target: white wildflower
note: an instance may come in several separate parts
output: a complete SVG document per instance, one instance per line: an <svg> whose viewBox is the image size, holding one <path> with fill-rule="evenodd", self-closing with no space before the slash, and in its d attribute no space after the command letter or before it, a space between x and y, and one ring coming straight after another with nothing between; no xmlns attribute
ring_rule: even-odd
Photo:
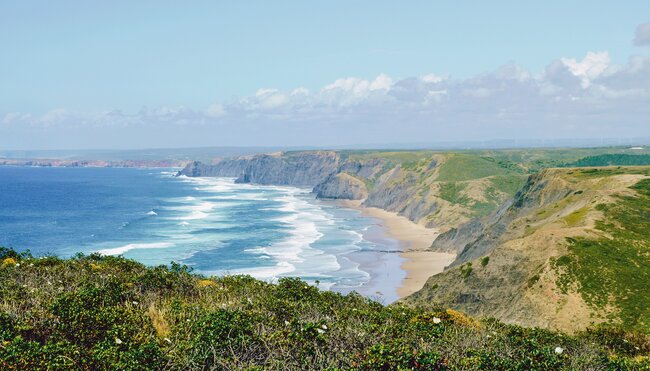
<svg viewBox="0 0 650 371"><path fill-rule="evenodd" d="M166 338L162 339L170 344L172 343L170 339L168 338Z"/></svg>
<svg viewBox="0 0 650 371"><path fill-rule="evenodd" d="M287 322L285 319L284 323L286 327L287 326L290 324L288 320Z"/></svg>
<svg viewBox="0 0 650 371"><path fill-rule="evenodd" d="M438 324L441 323L441 319L437 317L433 317L433 322L434 324Z"/></svg>
<svg viewBox="0 0 650 371"><path fill-rule="evenodd" d="M115 343L119 345L123 343L121 339L117 338L115 338Z"/></svg>
<svg viewBox="0 0 650 371"><path fill-rule="evenodd" d="M556 347L554 351L555 351L556 354L562 354L564 350L562 347Z"/></svg>
<svg viewBox="0 0 650 371"><path fill-rule="evenodd" d="M325 330L319 328L318 330L317 328L318 333L322 334L325 333Z"/></svg>
<svg viewBox="0 0 650 371"><path fill-rule="evenodd" d="M15 266L18 267L20 266L20 263L16 263Z"/></svg>
<svg viewBox="0 0 650 371"><path fill-rule="evenodd" d="M324 323L321 327L322 329L327 330L328 328Z"/></svg>
<svg viewBox="0 0 650 371"><path fill-rule="evenodd" d="M140 304L136 301L132 301L133 306L134 305L137 305Z"/></svg>

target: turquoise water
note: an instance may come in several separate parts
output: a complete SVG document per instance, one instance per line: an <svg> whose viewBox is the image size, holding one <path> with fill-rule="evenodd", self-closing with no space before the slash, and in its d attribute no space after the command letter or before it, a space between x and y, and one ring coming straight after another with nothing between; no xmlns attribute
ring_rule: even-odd
<svg viewBox="0 0 650 371"><path fill-rule="evenodd" d="M397 298L395 290L404 276L398 254L399 244L385 235L377 220L361 216L359 212L316 200L309 189L239 184L228 178L196 178L174 177L172 169L67 168L0 167L0 244L21 250L28 249L35 255L51 254L68 257L80 252L85 253L99 252L108 255L123 255L149 265L167 264L171 261L181 262L206 275L247 274L270 282L284 276L300 277L323 288L344 292L354 290L390 303Z"/></svg>

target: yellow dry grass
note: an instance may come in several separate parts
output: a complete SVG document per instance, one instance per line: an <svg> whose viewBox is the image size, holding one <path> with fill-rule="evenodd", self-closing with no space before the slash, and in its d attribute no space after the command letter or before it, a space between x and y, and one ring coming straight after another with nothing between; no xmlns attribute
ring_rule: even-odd
<svg viewBox="0 0 650 371"><path fill-rule="evenodd" d="M447 309L446 312L449 317L450 321L455 324L465 326L471 327L475 327L475 328L479 327L479 323L461 312L451 309Z"/></svg>
<svg viewBox="0 0 650 371"><path fill-rule="evenodd" d="M207 279L200 279L202 280L198 280L197 283L198 287L202 288L212 286L216 286L216 284L214 281Z"/></svg>
<svg viewBox="0 0 650 371"><path fill-rule="evenodd" d="M170 330L169 325L165 319L163 312L156 308L155 303L152 303L147 310L147 314L151 320L152 324L156 331L157 335L161 338L165 338L169 334Z"/></svg>
<svg viewBox="0 0 650 371"><path fill-rule="evenodd" d="M8 257L10 258L5 258L2 262L2 266L14 266L18 263L17 262L14 258Z"/></svg>

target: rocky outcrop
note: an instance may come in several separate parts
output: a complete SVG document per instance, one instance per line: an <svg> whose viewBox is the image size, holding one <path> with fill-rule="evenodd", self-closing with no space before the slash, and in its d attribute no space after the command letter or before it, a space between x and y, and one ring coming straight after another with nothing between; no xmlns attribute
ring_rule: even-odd
<svg viewBox="0 0 650 371"><path fill-rule="evenodd" d="M248 164L249 158L241 157L243 158L223 159L214 164L205 164L198 161L194 161L186 165L182 170L177 173L177 177L182 175L190 177L238 177L244 170Z"/></svg>
<svg viewBox="0 0 650 371"><path fill-rule="evenodd" d="M413 173L403 170L401 166L397 166L387 172L377 179L372 190L363 204L365 206L381 208L390 211L395 212L406 217L411 220L417 222L436 210L437 206L434 199L428 199L425 194L421 193L422 188L418 187L419 176Z"/></svg>
<svg viewBox="0 0 650 371"><path fill-rule="evenodd" d="M473 218L475 210L471 207L478 203L496 208L504 200L512 195L494 191L489 180L479 178L466 180L457 188L465 193L456 196L458 201L443 199L438 174L448 161L445 155L422 152L373 152L297 151L258 155L224 160L212 165L195 162L187 165L178 175L195 176L221 176L236 177L236 182L269 185L284 185L312 188L319 198L337 198L363 200L363 206L374 207L397 213L427 227L438 227L444 232ZM485 198L489 190L489 199Z"/></svg>
<svg viewBox="0 0 650 371"><path fill-rule="evenodd" d="M206 164L199 162L191 162L177 174L192 177L236 177L236 183L249 183L267 185L287 185L299 187L311 187L319 198L364 200L364 206L376 207L398 213L417 223L438 209L436 197L427 197L431 190L423 193L423 174L429 176L434 173L438 162L431 157L422 163L422 168L417 172L412 169L404 170L399 162L380 156L361 156L353 157L333 151L299 151L266 154L222 160L214 164ZM430 221L426 226L435 226Z"/></svg>
<svg viewBox="0 0 650 371"><path fill-rule="evenodd" d="M564 258L573 263L569 241L607 239L599 226L610 225L602 222L604 215L602 205L613 205L622 201L621 195L630 195L630 187L644 177L635 170L618 169L599 175L588 170L579 171L572 169L548 169L529 177L522 189L512 198L491 214L479 220L475 220L443 233L433 243L431 248L435 251L457 253L457 258L444 272L430 277L422 289L404 300L421 306L434 303L462 311L475 316L495 317L505 322L573 331L578 331L596 323L609 321L610 315L617 313L616 303L610 303L606 306L587 300L580 290L580 284L566 286L566 280L575 279L565 268L556 264ZM628 264L641 272L644 266L636 261ZM596 243L587 246L601 246Z"/></svg>
<svg viewBox="0 0 650 371"><path fill-rule="evenodd" d="M313 187L324 181L332 175L338 172L340 164L340 157L336 152L330 151L308 151L302 152L258 155L251 158L244 170L236 180L237 183L251 183L267 185L287 185L299 187Z"/></svg>
<svg viewBox="0 0 650 371"><path fill-rule="evenodd" d="M432 250L441 251L456 248L457 258L449 267L457 266L489 254L504 241L519 237L526 232L522 229L514 230L509 228L513 221L526 216L535 210L539 210L560 200L574 192L562 178L551 175L552 171L547 170L540 173L531 175L525 185L512 199L507 201L492 214L481 220L475 220L465 224L457 229L446 232L433 242Z"/></svg>
<svg viewBox="0 0 650 371"><path fill-rule="evenodd" d="M465 246L478 239L484 228L484 226L480 219L474 219L469 222L457 228L452 228L438 236L432 243L431 250L437 252L458 254L462 252Z"/></svg>
<svg viewBox="0 0 650 371"><path fill-rule="evenodd" d="M327 199L337 199L360 200L367 198L368 192L365 183L361 180L347 173L339 173L329 177L323 182L319 184L314 188L314 192L318 198Z"/></svg>

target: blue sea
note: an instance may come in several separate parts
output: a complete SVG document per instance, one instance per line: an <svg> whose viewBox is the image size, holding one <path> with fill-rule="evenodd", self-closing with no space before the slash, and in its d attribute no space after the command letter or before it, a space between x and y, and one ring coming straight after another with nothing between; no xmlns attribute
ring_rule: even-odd
<svg viewBox="0 0 650 371"><path fill-rule="evenodd" d="M96 252L107 255L122 255L152 266L176 261L191 267L197 272L209 275L246 274L272 282L283 276L300 277L324 289L346 293L354 290L387 303L397 299L396 290L405 276L400 267L403 261L396 252L400 249L399 243L386 235L378 220L361 216L358 211L340 207L333 203L316 200L310 189L290 187L235 184L233 178L198 178L174 177L175 169L16 167L0 167L0 246L13 247L19 250L29 249L35 256L54 255L65 257Z"/></svg>

